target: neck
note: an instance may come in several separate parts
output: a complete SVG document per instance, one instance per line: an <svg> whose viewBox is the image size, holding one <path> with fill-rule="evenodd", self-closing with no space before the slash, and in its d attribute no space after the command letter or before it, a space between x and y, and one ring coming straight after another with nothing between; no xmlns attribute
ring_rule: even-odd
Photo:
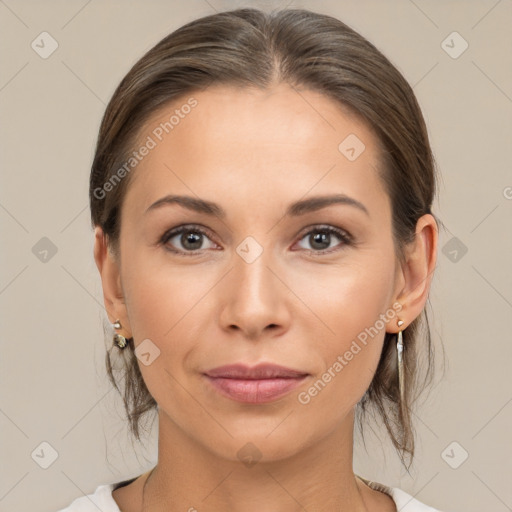
<svg viewBox="0 0 512 512"><path fill-rule="evenodd" d="M158 463L146 481L143 499L143 512L207 511L258 512L262 510L278 510L282 512L296 512L306 510L325 510L359 512L368 511L352 468L353 446L353 412L346 417L345 423L327 436L286 457L277 456L270 444L261 450L261 459L256 462L242 462L237 454L239 447L246 446L244 454L254 455L254 459L258 458L256 448L244 442L237 444L232 438L229 442L237 447L231 457L223 457L206 446L200 444L171 420L163 411L159 409L159 426Z"/></svg>

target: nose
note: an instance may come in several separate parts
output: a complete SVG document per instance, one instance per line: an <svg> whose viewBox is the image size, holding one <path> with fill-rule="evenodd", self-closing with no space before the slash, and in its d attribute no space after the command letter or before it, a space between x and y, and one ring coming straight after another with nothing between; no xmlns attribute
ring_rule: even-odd
<svg viewBox="0 0 512 512"><path fill-rule="evenodd" d="M222 289L221 294L222 303L220 317L221 326L224 330L235 331L241 334L244 338L255 341L267 336L277 336L288 330L291 317L289 303L291 293L285 285L286 280L276 268L268 251L264 250L258 258L251 262L235 254L233 260L233 267L220 285Z"/></svg>

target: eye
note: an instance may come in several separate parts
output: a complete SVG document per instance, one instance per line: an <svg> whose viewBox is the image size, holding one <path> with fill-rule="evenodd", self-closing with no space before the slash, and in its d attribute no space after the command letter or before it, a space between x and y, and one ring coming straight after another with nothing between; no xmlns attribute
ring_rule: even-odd
<svg viewBox="0 0 512 512"><path fill-rule="evenodd" d="M335 244L334 249L332 249L332 243L336 238L343 243L343 246L352 245L352 237L348 232L331 226L315 226L314 229L310 229L301 239L310 244L310 248L304 247L308 252L321 253L330 253L336 251L336 245L339 246L340 244Z"/></svg>
<svg viewBox="0 0 512 512"><path fill-rule="evenodd" d="M167 231L162 237L160 242L168 250L179 255L192 256L205 249L214 249L218 247L209 237L207 231L196 225L184 225ZM322 254L334 252L341 249L345 246L353 245L353 241L352 237L348 232L332 226L316 226L304 234L300 240L299 245L304 239L311 247L301 247L311 253ZM332 243L337 239L342 243L335 244L333 249ZM205 239L211 243L205 245Z"/></svg>
<svg viewBox="0 0 512 512"><path fill-rule="evenodd" d="M166 246L166 249L176 253L180 253L186 255L185 253L192 253L188 255L194 255L198 251L215 247L216 245L210 240L206 231L197 226L188 226L184 225L166 232L161 239L161 243ZM205 247L204 243L205 239L209 239L212 245ZM181 243L181 248L174 248Z"/></svg>

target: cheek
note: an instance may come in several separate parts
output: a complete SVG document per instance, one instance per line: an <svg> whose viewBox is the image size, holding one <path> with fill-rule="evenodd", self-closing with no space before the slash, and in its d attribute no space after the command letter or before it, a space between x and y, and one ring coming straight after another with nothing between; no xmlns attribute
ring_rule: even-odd
<svg viewBox="0 0 512 512"><path fill-rule="evenodd" d="M316 318L315 327L317 334L323 331L323 338L346 341L355 337L366 328L373 326L378 318L391 306L393 283L393 260L376 251L369 251L365 254L358 255L351 259L347 258L341 265L323 265L313 272L300 269L291 277L295 291L312 313L308 318ZM331 341L326 346L333 346Z"/></svg>
<svg viewBox="0 0 512 512"><path fill-rule="evenodd" d="M148 251L138 251L134 248L127 266L124 270L123 288L127 301L127 307L132 331L136 341L146 338L154 339L158 343L172 344L174 339L173 334L181 328L183 324L189 322L189 315L194 315L194 310L208 286L206 280L191 282L191 274L184 271L183 267L179 265L173 265L161 259L161 254L157 258Z"/></svg>
<svg viewBox="0 0 512 512"><path fill-rule="evenodd" d="M201 309L201 298L205 293L203 286L193 286L191 282L174 270L166 273L155 271L146 274L140 273L130 283L127 293L129 300L127 304L130 323L135 341L139 341L149 337L162 349L176 353L185 349L191 340L198 339L195 330L200 324L195 320Z"/></svg>
<svg viewBox="0 0 512 512"><path fill-rule="evenodd" d="M390 303L393 283L393 259L386 260L380 253L373 257L369 257L357 264L347 264L333 272L332 268L316 274L314 287L310 278L298 277L299 292L314 315L308 315L303 326L309 333L309 339L315 339L314 350L323 369L317 376L321 381L311 392L311 396L318 396L318 406L326 400L325 406L330 399L348 406L356 404L370 385L379 361L387 325L396 315Z"/></svg>
<svg viewBox="0 0 512 512"><path fill-rule="evenodd" d="M137 268L137 272L131 272L128 268L125 290L127 298L127 308L133 336L137 347L148 338L159 350L153 349L159 355L147 365L138 359L138 365L146 385L153 398L160 404L165 404L165 409L177 412L190 406L190 398L183 390L179 383L185 382L184 370L189 364L191 356L201 339L199 316L205 314L202 304L201 298L210 287L191 286L190 279L186 279L183 272L169 267L164 270L156 266L138 267L134 258L132 268Z"/></svg>
<svg viewBox="0 0 512 512"><path fill-rule="evenodd" d="M167 370L178 379L187 369L193 367L192 355L198 351L204 339L204 322L211 317L211 303L208 299L208 292L214 289L215 277L197 269L185 271L183 267L166 264L155 264L148 255L137 257L133 252L129 268L127 268L123 285L127 301L127 310L133 337L137 346L147 338L159 349L159 355L150 366L139 365L142 374L152 394L156 398L152 384L157 388L161 386ZM175 386L171 378L168 384Z"/></svg>

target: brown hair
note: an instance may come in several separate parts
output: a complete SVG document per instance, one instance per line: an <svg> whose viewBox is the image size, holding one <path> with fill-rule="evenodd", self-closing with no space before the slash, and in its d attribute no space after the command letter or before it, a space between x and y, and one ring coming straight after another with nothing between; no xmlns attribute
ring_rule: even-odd
<svg viewBox="0 0 512 512"><path fill-rule="evenodd" d="M380 165L378 170L392 206L392 232L397 259L403 263L405 246L414 240L417 220L424 214L430 213L436 187L435 165L423 116L412 89L397 69L374 45L338 19L302 9L288 9L266 13L256 9L244 8L204 17L188 23L167 36L146 53L132 68L118 86L106 109L101 125L90 177L90 202L92 225L101 227L114 254L119 257L120 210L132 174L121 180L106 195L104 186L113 176L134 149L142 128L152 114L167 104L212 84L221 84L265 88L279 82L307 88L324 94L363 120L376 135L380 146ZM397 370L396 334L386 333L379 364L371 384L357 406L357 418L361 432L365 413L372 406L381 418L404 464L404 455L414 457L414 433L411 418L412 405L432 378L434 361L428 317L425 310L404 330L405 402L400 401ZM110 350L105 357L109 378L123 398L131 432L140 442L139 423L143 415L157 406L142 378L130 338L129 349L123 351L119 384L114 374ZM424 381L419 380L419 369L425 370ZM124 393L118 386L124 377Z"/></svg>

